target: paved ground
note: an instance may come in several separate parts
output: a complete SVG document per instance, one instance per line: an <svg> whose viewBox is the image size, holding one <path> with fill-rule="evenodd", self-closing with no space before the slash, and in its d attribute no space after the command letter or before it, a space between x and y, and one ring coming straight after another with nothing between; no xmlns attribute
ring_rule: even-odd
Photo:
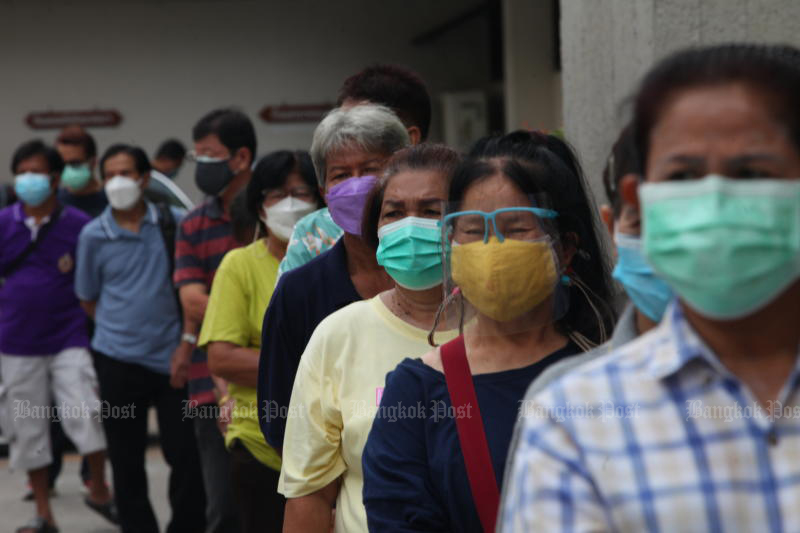
<svg viewBox="0 0 800 533"><path fill-rule="evenodd" d="M54 511L61 533L113 533L120 531L83 504L84 494L81 489L79 474L80 461L78 455L66 455L63 470L57 484L57 495L52 501ZM26 474L9 471L7 459L0 459L0 522L0 533L12 533L33 516L34 508L32 503L20 501L26 486ZM150 486L150 499L160 523L163 529L168 517L167 488L167 479L168 469L157 446L148 450L146 467ZM108 472L110 478L110 468Z"/></svg>

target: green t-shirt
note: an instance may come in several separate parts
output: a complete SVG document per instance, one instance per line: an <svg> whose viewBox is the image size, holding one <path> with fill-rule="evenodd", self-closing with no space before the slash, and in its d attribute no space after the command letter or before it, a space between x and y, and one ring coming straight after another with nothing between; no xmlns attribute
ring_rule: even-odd
<svg viewBox="0 0 800 533"><path fill-rule="evenodd" d="M260 349L263 317L276 283L279 261L268 251L264 240L259 240L245 247L232 250L225 255L216 273L203 322L198 345L204 349L212 342L228 342L245 348ZM280 455L265 441L259 425L256 388L229 383L229 392L235 403L225 438L226 446L230 446L234 439L239 439L253 456L270 468L280 471L281 465Z"/></svg>

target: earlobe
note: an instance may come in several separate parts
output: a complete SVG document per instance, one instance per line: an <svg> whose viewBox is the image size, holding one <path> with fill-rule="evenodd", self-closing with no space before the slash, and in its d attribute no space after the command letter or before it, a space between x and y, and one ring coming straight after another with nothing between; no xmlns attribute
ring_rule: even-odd
<svg viewBox="0 0 800 533"><path fill-rule="evenodd" d="M613 237L614 233L614 215L613 210L611 206L607 204L603 204L600 208L600 215L603 222L609 234Z"/></svg>
<svg viewBox="0 0 800 533"><path fill-rule="evenodd" d="M416 126L411 126L407 128L407 131L410 139L411 145L415 145L419 144L422 140L422 136L420 128Z"/></svg>

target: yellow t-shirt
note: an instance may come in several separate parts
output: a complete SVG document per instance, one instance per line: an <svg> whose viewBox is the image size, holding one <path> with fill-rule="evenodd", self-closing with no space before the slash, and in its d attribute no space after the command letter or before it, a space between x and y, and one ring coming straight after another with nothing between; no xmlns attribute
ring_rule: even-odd
<svg viewBox="0 0 800 533"><path fill-rule="evenodd" d="M217 341L229 342L242 347L260 349L263 317L275 286L279 262L267 249L263 241L259 240L246 247L232 250L225 255L215 275L198 343L201 348L206 348L209 343ZM234 439L239 439L253 456L270 468L280 471L281 463L279 454L267 444L259 427L256 388L229 383L228 390L235 403L225 438L226 446L230 446Z"/></svg>
<svg viewBox="0 0 800 533"><path fill-rule="evenodd" d="M283 461L278 491L288 497L301 497L321 489L342 475L342 483L338 498L335 519L335 530L341 532L367 532L366 512L362 502L363 475L361 457L385 382L385 377L406 357L419 357L431 349L427 341L428 331L412 326L394 315L377 296L369 300L354 303L328 316L316 328L301 358L293 387L283 447ZM436 333L436 342L441 343L456 337L457 330Z"/></svg>

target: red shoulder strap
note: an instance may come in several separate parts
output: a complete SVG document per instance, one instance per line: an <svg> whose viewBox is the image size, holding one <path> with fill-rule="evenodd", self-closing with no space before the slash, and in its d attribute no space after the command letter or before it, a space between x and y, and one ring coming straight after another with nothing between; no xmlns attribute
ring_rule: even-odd
<svg viewBox="0 0 800 533"><path fill-rule="evenodd" d="M465 463L472 494L484 532L494 532L500 497L497 483L471 373L469 368L463 336L459 337L441 346L440 353L446 382L452 405L458 413L468 412L470 416L456 417L456 425L460 444ZM471 406L470 410L466 411L466 406Z"/></svg>

